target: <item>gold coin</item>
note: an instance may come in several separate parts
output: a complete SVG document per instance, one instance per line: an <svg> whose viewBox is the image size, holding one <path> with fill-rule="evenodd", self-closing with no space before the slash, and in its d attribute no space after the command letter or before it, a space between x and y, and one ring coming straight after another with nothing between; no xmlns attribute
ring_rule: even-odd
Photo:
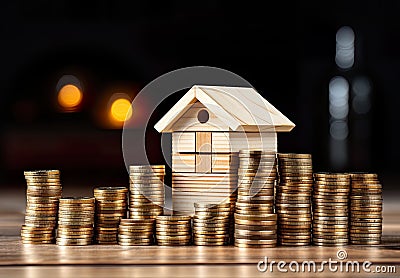
<svg viewBox="0 0 400 278"><path fill-rule="evenodd" d="M276 244L277 240L275 239L268 239L262 240L264 239L259 240L245 239L239 239L235 238L235 244L254 244L258 245L260 244L269 245Z"/></svg>
<svg viewBox="0 0 400 278"><path fill-rule="evenodd" d="M261 225L265 226L276 225L276 220L251 220L235 219L235 224L244 225Z"/></svg>
<svg viewBox="0 0 400 278"><path fill-rule="evenodd" d="M277 219L277 214L273 214L251 215L247 215L239 214L235 213L234 215L235 219L242 220L271 220L276 221Z"/></svg>
<svg viewBox="0 0 400 278"><path fill-rule="evenodd" d="M272 248L276 247L276 243L268 244L254 244L240 243L236 243L235 241L234 245L235 247L242 248Z"/></svg>

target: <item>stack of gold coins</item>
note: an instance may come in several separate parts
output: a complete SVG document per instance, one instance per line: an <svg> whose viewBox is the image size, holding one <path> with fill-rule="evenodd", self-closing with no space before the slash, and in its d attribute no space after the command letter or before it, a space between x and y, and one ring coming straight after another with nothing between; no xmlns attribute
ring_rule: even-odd
<svg viewBox="0 0 400 278"><path fill-rule="evenodd" d="M154 219L121 219L119 226L118 239L118 244L124 246L150 245L154 243Z"/></svg>
<svg viewBox="0 0 400 278"><path fill-rule="evenodd" d="M163 215L164 197L164 187L165 165L137 165L135 166L130 166L130 189L129 212L129 217L132 219L142 219L151 218L155 219L159 215Z"/></svg>
<svg viewBox="0 0 400 278"><path fill-rule="evenodd" d="M350 182L351 182L349 174L333 173L314 173L315 180L313 198L313 241L314 245L331 245L336 246L347 245L349 241L349 204Z"/></svg>
<svg viewBox="0 0 400 278"><path fill-rule="evenodd" d="M235 238L234 245L237 247L256 247L260 248L275 247L277 244L277 214L273 213L253 214L244 215L235 213Z"/></svg>
<svg viewBox="0 0 400 278"><path fill-rule="evenodd" d="M24 173L27 184L27 201L25 219L25 223L22 227L21 232L21 236L23 244L37 244L54 243L54 234L57 221L57 217L59 198L61 197L62 189L60 181L60 172L57 170L40 170L38 171L25 171Z"/></svg>
<svg viewBox="0 0 400 278"><path fill-rule="evenodd" d="M87 245L92 244L93 234L95 199L90 197L66 197L60 199L59 206L59 211L57 235L56 243L59 245Z"/></svg>
<svg viewBox="0 0 400 278"><path fill-rule="evenodd" d="M230 202L219 203L221 204L203 203L194 203L195 213L193 219L193 243L196 245L205 245L209 246L224 245L228 244L230 239L230 230L231 210L231 206Z"/></svg>
<svg viewBox="0 0 400 278"><path fill-rule="evenodd" d="M309 245L311 241L312 211L311 204L313 181L312 159L310 154L278 153L279 184L276 189L276 198L275 203L278 216L278 238L279 244L287 246L300 246Z"/></svg>
<svg viewBox="0 0 400 278"><path fill-rule="evenodd" d="M234 228L234 245L240 247L271 247L276 246L276 215L273 215L274 195L274 189L277 177L276 168L276 154L271 152L258 151L254 150L244 150L239 152L238 187L237 200L235 209Z"/></svg>
<svg viewBox="0 0 400 278"><path fill-rule="evenodd" d="M156 216L156 236L157 244L164 246L176 246L189 245L191 241L191 216Z"/></svg>
<svg viewBox="0 0 400 278"><path fill-rule="evenodd" d="M381 243L382 229L382 205L383 201L382 196L382 186L378 179L377 174L367 173L352 173L351 176L350 211L350 244L361 244L368 245L379 244Z"/></svg>
<svg viewBox="0 0 400 278"><path fill-rule="evenodd" d="M94 196L96 200L95 229L95 241L100 244L116 244L117 240L118 230L120 219L126 217L127 198L127 194L128 190L126 187L98 187L94 189Z"/></svg>

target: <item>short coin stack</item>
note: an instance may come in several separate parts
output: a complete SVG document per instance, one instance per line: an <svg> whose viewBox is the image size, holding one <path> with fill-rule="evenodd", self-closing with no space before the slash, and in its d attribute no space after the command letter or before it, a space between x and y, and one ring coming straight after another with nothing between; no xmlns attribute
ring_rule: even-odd
<svg viewBox="0 0 400 278"><path fill-rule="evenodd" d="M21 232L22 242L25 244L37 244L54 243L54 234L57 221L58 204L62 191L60 180L60 172L57 170L40 170L38 171L25 171L24 173L27 184L27 201L25 219L25 223L22 227Z"/></svg>
<svg viewBox="0 0 400 278"><path fill-rule="evenodd" d="M164 187L165 165L139 165L133 166L133 165L129 167L130 171L130 189L129 212L129 217L132 219L145 219L151 218L155 219L159 215L163 215L164 197Z"/></svg>
<svg viewBox="0 0 400 278"><path fill-rule="evenodd" d="M118 230L120 219L126 217L127 197L128 189L125 187L98 187L94 189L94 196L96 200L95 229L96 230L95 237L95 241L100 244L116 244L117 240Z"/></svg>
<svg viewBox="0 0 400 278"><path fill-rule="evenodd" d="M277 239L276 236L276 215L273 214L274 208L274 188L277 176L276 169L276 154L272 152L268 152L252 150L244 150L239 152L238 189L234 221L235 225L234 242L235 246L240 247L271 247L276 246Z"/></svg>
<svg viewBox="0 0 400 278"><path fill-rule="evenodd" d="M279 183L276 189L276 198L275 203L278 216L278 240L279 244L287 246L300 246L309 245L311 241L312 212L311 203L313 180L312 159L310 154L280 153L278 155Z"/></svg>
<svg viewBox="0 0 400 278"><path fill-rule="evenodd" d="M313 241L314 245L328 245L339 246L348 244L349 220L349 208L350 176L349 174L332 173L314 173L315 180L313 198Z"/></svg>
<svg viewBox="0 0 400 278"><path fill-rule="evenodd" d="M191 241L191 216L157 216L156 221L156 239L158 245L167 246L178 246L189 245Z"/></svg>
<svg viewBox="0 0 400 278"><path fill-rule="evenodd" d="M350 210L350 244L362 244L367 245L380 244L382 233L382 186L379 181L377 174L363 173L352 173L351 176Z"/></svg>
<svg viewBox="0 0 400 278"><path fill-rule="evenodd" d="M118 240L118 244L124 246L135 246L150 245L154 243L154 225L155 219L121 219L119 226Z"/></svg>
<svg viewBox="0 0 400 278"><path fill-rule="evenodd" d="M209 246L224 245L228 244L230 239L230 230L231 210L231 206L230 202L219 203L221 204L201 203L194 203L195 213L193 219L193 243L196 245L205 245Z"/></svg>
<svg viewBox="0 0 400 278"><path fill-rule="evenodd" d="M65 198L61 198L59 204L59 209L58 226L56 243L59 245L88 245L92 243L93 235L94 215L95 199L90 197L67 197Z"/></svg>

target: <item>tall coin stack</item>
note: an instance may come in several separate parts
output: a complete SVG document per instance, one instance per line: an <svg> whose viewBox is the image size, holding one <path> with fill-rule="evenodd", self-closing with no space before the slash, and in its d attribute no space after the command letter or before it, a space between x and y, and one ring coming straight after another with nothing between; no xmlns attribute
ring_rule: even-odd
<svg viewBox="0 0 400 278"><path fill-rule="evenodd" d="M127 194L128 190L126 187L98 187L94 189L94 196L96 200L95 229L95 241L100 244L116 244L117 240L118 230L120 219L126 217L127 198Z"/></svg>
<svg viewBox="0 0 400 278"><path fill-rule="evenodd" d="M165 165L133 165L129 167L130 171L130 189L129 212L129 217L132 219L142 219L151 218L155 219L159 215L163 215L164 197L164 187Z"/></svg>
<svg viewBox="0 0 400 278"><path fill-rule="evenodd" d="M193 242L195 245L210 246L224 245L229 244L230 236L230 232L231 206L230 202L225 202L220 204L204 203L195 203L194 205L195 213L193 219Z"/></svg>
<svg viewBox="0 0 400 278"><path fill-rule="evenodd" d="M127 246L150 245L154 243L154 225L155 219L121 219L119 226L118 240L118 244L123 246Z"/></svg>
<svg viewBox="0 0 400 278"><path fill-rule="evenodd" d="M275 203L278 216L278 240L279 244L287 246L300 246L309 245L311 241L312 211L311 204L313 181L312 158L310 154L280 153L278 155L279 183L276 190L276 198Z"/></svg>
<svg viewBox="0 0 400 278"><path fill-rule="evenodd" d="M382 186L379 181L377 174L361 173L352 173L351 176L350 211L350 244L361 244L368 245L379 244L381 243L382 229L382 201L383 203L382 194Z"/></svg>
<svg viewBox="0 0 400 278"><path fill-rule="evenodd" d="M272 152L268 152L252 150L241 150L239 154L238 185L238 190L234 221L235 225L234 240L235 247L275 247L277 242L276 233L276 215L273 214L274 208L274 188L277 176L276 169L276 154Z"/></svg>
<svg viewBox="0 0 400 278"><path fill-rule="evenodd" d="M38 171L25 171L24 173L27 184L27 201L25 219L25 223L22 227L21 232L22 242L25 244L37 244L54 243L54 234L57 221L58 204L62 191L60 180L60 172L57 170L40 170Z"/></svg>
<svg viewBox="0 0 400 278"><path fill-rule="evenodd" d="M315 180L313 198L313 241L314 245L327 245L338 246L347 245L349 241L349 204L350 182L350 174L332 173L314 173Z"/></svg>
<svg viewBox="0 0 400 278"><path fill-rule="evenodd" d="M156 239L158 245L167 246L178 246L189 245L191 241L191 216L156 216Z"/></svg>
<svg viewBox="0 0 400 278"><path fill-rule="evenodd" d="M26 196L27 201L26 205L25 222L22 226L21 233L22 242L25 244L35 244L54 243L54 233L57 221L58 202L61 196L62 190L60 179L60 171L56 170L40 170L38 171L25 171L24 173L27 185Z"/></svg>
<svg viewBox="0 0 400 278"><path fill-rule="evenodd" d="M56 243L59 245L87 245L92 244L93 234L95 199L90 197L68 197L64 198L61 198L59 204L59 211L57 235Z"/></svg>

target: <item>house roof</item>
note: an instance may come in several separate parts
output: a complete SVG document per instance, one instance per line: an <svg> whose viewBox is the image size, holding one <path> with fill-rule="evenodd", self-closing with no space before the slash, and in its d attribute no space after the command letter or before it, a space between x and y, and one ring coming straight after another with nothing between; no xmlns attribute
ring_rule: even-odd
<svg viewBox="0 0 400 278"><path fill-rule="evenodd" d="M173 125L194 103L198 101L204 105L210 112L214 114L234 131L263 131L274 130L278 132L290 132L296 125L292 122L271 104L260 95L255 89L248 87L203 86L201 85L194 85L157 123L155 129L160 132L173 132Z"/></svg>

